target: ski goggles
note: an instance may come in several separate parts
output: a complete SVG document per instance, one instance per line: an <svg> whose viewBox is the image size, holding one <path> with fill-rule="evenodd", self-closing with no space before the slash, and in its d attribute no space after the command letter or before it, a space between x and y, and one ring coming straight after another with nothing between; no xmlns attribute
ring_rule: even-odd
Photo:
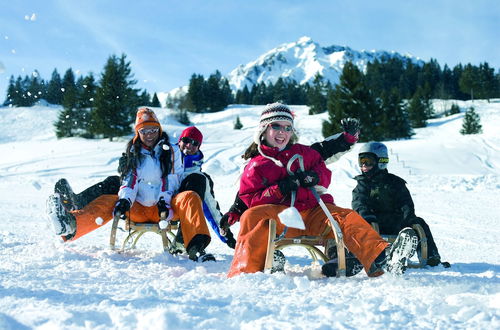
<svg viewBox="0 0 500 330"><path fill-rule="evenodd" d="M191 143L190 144L196 147L200 145L200 142L197 141L188 137L182 137L181 140L183 143L187 144Z"/></svg>
<svg viewBox="0 0 500 330"><path fill-rule="evenodd" d="M365 156L359 158L358 161L360 167L364 165L365 166L369 167L373 167L377 162L377 160L372 157Z"/></svg>
<svg viewBox="0 0 500 330"><path fill-rule="evenodd" d="M154 134L155 134L159 132L159 128L158 127L155 127L151 128L143 128L139 130L139 133L143 135Z"/></svg>
<svg viewBox="0 0 500 330"><path fill-rule="evenodd" d="M284 126L279 124L273 123L268 125L275 131L280 131L291 132L293 129L294 128L290 125Z"/></svg>

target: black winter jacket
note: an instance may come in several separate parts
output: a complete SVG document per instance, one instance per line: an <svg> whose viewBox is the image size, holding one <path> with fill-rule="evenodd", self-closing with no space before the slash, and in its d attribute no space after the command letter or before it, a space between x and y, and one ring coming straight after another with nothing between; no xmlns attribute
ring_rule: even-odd
<svg viewBox="0 0 500 330"><path fill-rule="evenodd" d="M372 176L362 174L355 177L357 184L352 193L352 208L362 216L367 222L378 222L382 234L397 234L399 230L409 224L415 217L414 204L409 191L406 186L406 181L384 169L376 171Z"/></svg>

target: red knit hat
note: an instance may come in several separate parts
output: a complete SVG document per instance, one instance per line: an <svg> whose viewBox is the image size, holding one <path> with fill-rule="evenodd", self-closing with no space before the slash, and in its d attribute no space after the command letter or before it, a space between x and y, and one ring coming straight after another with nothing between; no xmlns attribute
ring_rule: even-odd
<svg viewBox="0 0 500 330"><path fill-rule="evenodd" d="M179 137L179 141L184 137L188 137L200 143L200 147L203 139L203 135L194 125L183 130L180 136Z"/></svg>
<svg viewBox="0 0 500 330"><path fill-rule="evenodd" d="M139 135L138 131L145 126L157 126L160 130L160 136L162 132L162 130L161 125L156 115L150 108L144 107L143 108L139 108L136 115L135 126L135 132L134 143L137 139Z"/></svg>

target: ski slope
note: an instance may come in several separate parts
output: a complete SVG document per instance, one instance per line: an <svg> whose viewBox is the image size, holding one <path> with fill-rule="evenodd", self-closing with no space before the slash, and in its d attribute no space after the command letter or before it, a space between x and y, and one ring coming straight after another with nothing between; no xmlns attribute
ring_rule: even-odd
<svg viewBox="0 0 500 330"><path fill-rule="evenodd" d="M452 263L452 268L409 269L403 277L384 276L372 279L363 272L351 278L321 278L318 266L311 265L306 253L299 249L284 250L288 259L286 275L249 274L230 279L225 278L233 252L215 237L207 250L217 257L216 263L195 263L182 256L174 257L161 252L161 240L153 234L146 234L135 251L119 254L108 249L110 224L72 243L63 245L53 234L44 217L45 201L59 177L66 177L77 192L96 182L116 173L117 161L129 137L115 141L74 138L57 139L52 129L60 108L39 106L28 108L0 108L0 264L0 329L309 329L360 328L489 329L500 328L500 265L498 217L500 213L500 100L473 102L483 125L483 134L464 136L459 134L465 109L471 102L458 102L462 112L453 116L431 120L426 128L418 129L413 139L386 142L390 150L389 170L405 178L414 199L417 214L429 223L443 259ZM234 105L219 113L190 115L190 119L204 134L202 149L207 159L203 169L214 178L216 196L225 212L233 201L242 162L240 156L251 141L262 106ZM339 206L350 207L351 195L355 182L352 177L358 174L357 157L358 143L354 150L328 167L334 172L330 190ZM321 140L320 127L327 114L307 116L307 107L293 106L301 143L308 144ZM184 127L173 120L168 109L155 109L164 127L175 141ZM243 130L232 130L237 114L243 125ZM447 107L443 101L435 101L435 108Z"/></svg>

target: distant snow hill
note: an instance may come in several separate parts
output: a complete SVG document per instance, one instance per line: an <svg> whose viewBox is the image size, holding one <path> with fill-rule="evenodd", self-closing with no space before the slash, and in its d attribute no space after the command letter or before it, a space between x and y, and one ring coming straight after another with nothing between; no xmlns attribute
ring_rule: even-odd
<svg viewBox="0 0 500 330"><path fill-rule="evenodd" d="M396 52L379 51L375 50L369 51L357 51L345 46L332 45L324 48L308 37L302 37L296 42L282 44L262 55L258 59L247 64L238 66L227 77L233 90L239 90L246 86L250 88L255 84L263 82L268 83L275 83L280 77L294 80L301 84L310 83L314 80L314 76L318 73L333 84L337 84L344 65L347 61L357 65L364 72L368 63L377 59L390 58L408 59L417 64L423 64L423 61L410 55L402 55Z"/></svg>
<svg viewBox="0 0 500 330"><path fill-rule="evenodd" d="M365 71L367 63L386 58L410 59L414 64L423 65L424 61L408 54L403 55L394 51L370 50L357 51L345 46L335 45L324 47L314 41L309 37L301 37L297 42L284 43L260 56L255 60L245 64L241 64L226 76L233 91L243 89L246 85L250 90L253 85L263 82L274 84L280 78L294 80L301 84L311 83L318 72L325 81L329 81L332 85L337 84L345 63L351 62L357 65L360 70ZM164 93L158 93L159 99L163 102L168 96L175 97L187 92L187 87L186 86Z"/></svg>

